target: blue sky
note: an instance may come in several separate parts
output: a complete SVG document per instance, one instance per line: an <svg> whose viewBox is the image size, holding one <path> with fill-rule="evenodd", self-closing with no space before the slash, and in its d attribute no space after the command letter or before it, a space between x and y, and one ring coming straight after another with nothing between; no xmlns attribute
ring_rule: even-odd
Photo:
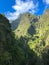
<svg viewBox="0 0 49 65"><path fill-rule="evenodd" d="M29 12L36 15L42 15L45 11L48 7L49 9L49 0L0 0L0 13L5 14L8 19L11 20L11 19L14 20L19 17L19 15L24 13Z"/></svg>

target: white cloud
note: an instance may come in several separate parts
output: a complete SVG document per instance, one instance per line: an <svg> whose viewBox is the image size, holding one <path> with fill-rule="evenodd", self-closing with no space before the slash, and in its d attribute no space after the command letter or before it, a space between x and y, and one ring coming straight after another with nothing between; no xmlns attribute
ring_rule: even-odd
<svg viewBox="0 0 49 65"><path fill-rule="evenodd" d="M49 0L42 0L47 4L49 4Z"/></svg>
<svg viewBox="0 0 49 65"><path fill-rule="evenodd" d="M11 20L18 18L20 14L22 14L29 11L29 8L33 14L37 11L34 9L38 7L38 1L35 5L33 2L33 0L28 0L25 2L24 2L20 0L15 0L15 5L12 6L12 8L16 11L14 13L10 12L7 13L8 20L9 19L13 19Z"/></svg>
<svg viewBox="0 0 49 65"><path fill-rule="evenodd" d="M19 14L21 13L17 12L11 13L12 12L7 12L6 15L9 20L14 20L19 17Z"/></svg>

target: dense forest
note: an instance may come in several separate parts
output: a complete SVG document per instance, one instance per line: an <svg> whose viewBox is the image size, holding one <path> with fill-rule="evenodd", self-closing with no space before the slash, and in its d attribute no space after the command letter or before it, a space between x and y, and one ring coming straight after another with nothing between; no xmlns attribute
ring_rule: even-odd
<svg viewBox="0 0 49 65"><path fill-rule="evenodd" d="M12 21L12 25L9 23L10 22L4 15L0 14L0 65L49 65L49 43L48 45L49 41L49 23L48 18L49 20L49 14L47 17L47 14L44 14L44 15L40 17L40 16L37 17L28 13L21 15L20 19L15 20L15 22L13 23ZM12 26L13 26L17 26L13 28ZM14 23L17 25L13 25ZM19 23L16 22L19 21Z"/></svg>

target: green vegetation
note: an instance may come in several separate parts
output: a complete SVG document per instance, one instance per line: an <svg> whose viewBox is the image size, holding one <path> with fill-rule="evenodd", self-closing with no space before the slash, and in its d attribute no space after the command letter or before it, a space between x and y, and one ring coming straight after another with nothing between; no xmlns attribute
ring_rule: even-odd
<svg viewBox="0 0 49 65"><path fill-rule="evenodd" d="M44 48L45 49L48 45L49 47L49 11L48 10L45 12L46 13L41 16L38 16L38 17L28 13L22 15L21 18L19 25L17 28L16 30L15 28L15 32L14 30L16 37L20 38L22 35L22 37L26 37L28 46L29 46L31 50L32 50L36 53L39 58L42 58L42 53ZM39 65L39 64L38 63L38 65ZM42 65L42 64L41 63L41 65Z"/></svg>
<svg viewBox="0 0 49 65"><path fill-rule="evenodd" d="M15 40L15 36L11 29L11 26L7 18L0 14L0 65L27 65L25 64L29 65L33 65L34 64L35 65L35 61L37 61L37 57L38 58L36 53L35 55L35 52L29 48L28 44L27 43L27 39L23 37L22 36L19 40L18 38L16 39ZM23 43L24 41L24 45ZM32 61L33 61L33 62L32 63Z"/></svg>
<svg viewBox="0 0 49 65"><path fill-rule="evenodd" d="M34 50L35 52L35 54L36 52L38 56L41 55L42 50L47 46L49 45L49 40L48 42L49 36L49 11L46 11L44 15L40 16L38 16L38 17L28 13L22 15L21 18L19 25L17 28L16 30L15 28L15 32L14 30L16 37L17 35L19 39L22 35L22 37L26 37L28 39L28 43L27 44L29 45L30 49ZM37 46L37 50L36 48Z"/></svg>
<svg viewBox="0 0 49 65"><path fill-rule="evenodd" d="M13 21L11 25L9 22L9 21L4 15L0 14L0 65L49 65L49 11L46 11L44 15L40 16L38 16L38 17L29 13L24 14L20 16L17 20L14 21L15 24L13 25ZM11 31L11 27L12 25L12 30ZM13 29L13 27L14 25L15 27Z"/></svg>

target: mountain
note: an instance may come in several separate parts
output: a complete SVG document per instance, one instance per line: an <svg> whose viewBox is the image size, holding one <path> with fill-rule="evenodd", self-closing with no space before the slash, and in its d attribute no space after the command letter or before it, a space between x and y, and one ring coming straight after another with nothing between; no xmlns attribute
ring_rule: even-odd
<svg viewBox="0 0 49 65"><path fill-rule="evenodd" d="M49 65L49 10L48 10L41 16L36 16L29 13L23 14L16 20L10 24L9 21L4 15L0 14L0 65Z"/></svg>
<svg viewBox="0 0 49 65"><path fill-rule="evenodd" d="M42 51L45 47L49 45L49 40L48 42L49 36L49 11L47 10L44 14L40 16L36 16L29 13L23 14L21 17L20 22L17 28L16 27L14 31L17 38L17 35L19 39L22 35L22 37L26 37L28 40L27 44L28 44L30 48L34 50L37 54L38 55L40 55L40 51L41 53Z"/></svg>
<svg viewBox="0 0 49 65"><path fill-rule="evenodd" d="M0 65L11 65L12 63L11 64L13 57L12 59L12 54L14 51L13 50L15 46L15 39L12 32L11 27L11 26L8 19L4 16L1 14L0 15Z"/></svg>
<svg viewBox="0 0 49 65"><path fill-rule="evenodd" d="M33 50L37 55L38 56L38 59L35 65L48 65L49 64L49 59L48 59L49 58L48 56L49 56L49 10L46 10L46 12L44 14L40 16L36 16L29 13L23 14L23 15L21 15L21 19L20 19L20 22L17 28L15 28L14 33L15 33L15 36L17 38L20 39L19 43L21 43L23 48L26 48L26 45L24 45L24 43L27 44L31 50ZM24 41L25 40L25 41ZM24 45L24 46L23 45ZM40 59L39 59L40 58ZM34 65L34 64L33 65Z"/></svg>
<svg viewBox="0 0 49 65"><path fill-rule="evenodd" d="M10 24L8 19L4 16L1 14L0 15L0 65L33 65L34 64L35 65L35 59L37 62L37 58L38 58L35 52L29 48L28 44L25 42L25 38L23 37L22 36L19 40L17 36L17 39L15 39L15 35L11 29L11 24ZM23 43L24 41L24 45ZM33 62L32 63L32 61L33 61Z"/></svg>
<svg viewBox="0 0 49 65"><path fill-rule="evenodd" d="M4 15L0 14L0 65L18 65L18 63L20 63L20 59L19 61L20 58L22 62L24 55L24 54L22 50L17 44L18 43L15 38L15 34L12 32L11 27L11 23L10 25L9 21ZM18 53L18 51L19 51L19 52ZM20 64L19 64L19 65L20 65Z"/></svg>
<svg viewBox="0 0 49 65"><path fill-rule="evenodd" d="M16 35L22 36L20 35L24 36L27 32L27 31L30 26L32 22L33 19L36 23L36 21L39 19L37 17L28 13L21 15L20 23L19 24L17 29L15 29ZM34 19L35 19L36 20L34 20Z"/></svg>

